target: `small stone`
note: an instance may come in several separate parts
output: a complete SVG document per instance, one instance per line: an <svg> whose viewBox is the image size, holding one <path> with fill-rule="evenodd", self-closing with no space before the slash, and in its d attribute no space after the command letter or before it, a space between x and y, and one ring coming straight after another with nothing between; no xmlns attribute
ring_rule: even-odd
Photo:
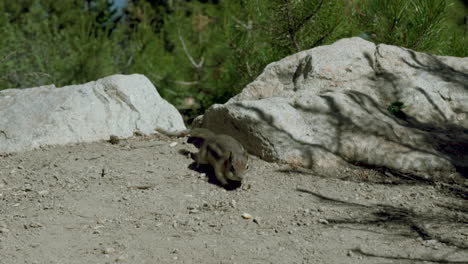
<svg viewBox="0 0 468 264"><path fill-rule="evenodd" d="M3 233L8 233L9 231L10 230L4 227L2 228L0 228L0 234Z"/></svg>
<svg viewBox="0 0 468 264"><path fill-rule="evenodd" d="M30 184L25 184L24 189L22 189L26 192L32 191L32 185Z"/></svg>
<svg viewBox="0 0 468 264"><path fill-rule="evenodd" d="M189 214L195 214L200 212L200 210L193 208L194 209L189 209Z"/></svg>
<svg viewBox="0 0 468 264"><path fill-rule="evenodd" d="M427 247L431 247L435 249L438 249L438 241L436 239L432 239L430 240L426 240L422 242L422 245Z"/></svg>
<svg viewBox="0 0 468 264"><path fill-rule="evenodd" d="M241 187L243 191L246 191L251 189L251 185L249 184L243 184L245 185L241 185L243 186Z"/></svg>
<svg viewBox="0 0 468 264"><path fill-rule="evenodd" d="M115 252L115 249L111 247L107 248L106 247L103 251L104 254L111 254Z"/></svg>
<svg viewBox="0 0 468 264"><path fill-rule="evenodd" d="M37 222L32 222L34 223L30 223L29 226L29 227L34 228L39 228L44 226L42 224Z"/></svg>
<svg viewBox="0 0 468 264"><path fill-rule="evenodd" d="M241 215L243 219L252 219L253 218L252 215L251 215L247 213L244 213Z"/></svg>
<svg viewBox="0 0 468 264"><path fill-rule="evenodd" d="M232 200L231 200L230 204L232 208L236 208L237 203L236 202L234 199Z"/></svg>
<svg viewBox="0 0 468 264"><path fill-rule="evenodd" d="M127 259L125 255L120 255L122 256L117 257L115 261L118 262L123 262L127 260L125 259Z"/></svg>
<svg viewBox="0 0 468 264"><path fill-rule="evenodd" d="M354 254L350 249L347 253L348 258L349 257L353 257L354 255Z"/></svg>
<svg viewBox="0 0 468 264"><path fill-rule="evenodd" d="M108 142L114 145L119 143L120 141L119 137L114 135L111 135L109 140Z"/></svg>
<svg viewBox="0 0 468 264"><path fill-rule="evenodd" d="M48 195L49 193L49 191L47 190L40 190L42 191L38 191L38 193L40 196L44 196L43 197Z"/></svg>
<svg viewBox="0 0 468 264"><path fill-rule="evenodd" d="M172 142L172 144L171 142L169 146L171 147L175 147L178 143L176 142Z"/></svg>
<svg viewBox="0 0 468 264"><path fill-rule="evenodd" d="M322 224L327 224L325 225L329 224L329 221L325 219L319 219L318 222Z"/></svg>

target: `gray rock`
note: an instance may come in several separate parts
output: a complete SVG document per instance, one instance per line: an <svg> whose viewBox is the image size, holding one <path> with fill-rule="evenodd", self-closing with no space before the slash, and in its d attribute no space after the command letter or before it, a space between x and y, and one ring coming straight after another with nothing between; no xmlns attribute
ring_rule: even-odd
<svg viewBox="0 0 468 264"><path fill-rule="evenodd" d="M399 47L372 43L360 38L352 38L338 41L331 45L319 47L298 53L268 65L260 76L224 105L215 105L208 109L199 124L217 132L229 134L243 143L249 152L269 161L280 161L317 169L321 173L336 173L349 163L388 169L395 172L415 175L427 178L447 173L457 172L466 173L468 166L468 58L444 57L420 53ZM403 102L405 107L401 110L392 113L387 109L396 102Z"/></svg>
<svg viewBox="0 0 468 264"><path fill-rule="evenodd" d="M186 129L182 119L176 108L160 97L156 89L144 75L133 74L135 75L115 75L80 85L74 85L58 88L53 85L24 89L10 89L0 91L0 152L11 152L28 150L48 145L89 142L107 139L112 135L124 138L132 136L134 132L138 131L144 134L155 133L154 128L161 128L166 131L178 131Z"/></svg>

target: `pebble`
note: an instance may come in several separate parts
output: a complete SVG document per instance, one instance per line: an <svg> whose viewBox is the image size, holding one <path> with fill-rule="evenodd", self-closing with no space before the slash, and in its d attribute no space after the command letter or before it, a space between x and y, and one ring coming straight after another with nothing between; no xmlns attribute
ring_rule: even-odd
<svg viewBox="0 0 468 264"><path fill-rule="evenodd" d="M40 190L42 191L38 191L38 194L42 196L46 196L50 193L49 192L48 190Z"/></svg>
<svg viewBox="0 0 468 264"><path fill-rule="evenodd" d="M171 147L175 147L178 143L176 142L172 142L172 144L171 142L169 146Z"/></svg>
<svg viewBox="0 0 468 264"><path fill-rule="evenodd" d="M260 219L258 218L254 218L253 221L255 223L259 225L260 225Z"/></svg>
<svg viewBox="0 0 468 264"><path fill-rule="evenodd" d="M10 230L4 227L2 228L0 228L0 233L8 233L9 231Z"/></svg>
<svg viewBox="0 0 468 264"><path fill-rule="evenodd" d="M430 240L426 240L422 242L422 245L428 247L430 247L434 249L438 249L439 248L438 245L438 241L436 239L432 239Z"/></svg>
<svg viewBox="0 0 468 264"><path fill-rule="evenodd" d="M114 145L119 143L120 141L119 137L114 135L110 135L109 142Z"/></svg>
<svg viewBox="0 0 468 264"><path fill-rule="evenodd" d="M329 222L325 219L319 219L318 222L322 224L329 224Z"/></svg>
<svg viewBox="0 0 468 264"><path fill-rule="evenodd" d="M189 209L189 214L195 214L200 212L200 210L193 208L194 209Z"/></svg>
<svg viewBox="0 0 468 264"><path fill-rule="evenodd" d="M251 215L247 213L244 213L241 215L243 219L252 219L253 218L252 215Z"/></svg>
<svg viewBox="0 0 468 264"><path fill-rule="evenodd" d="M115 249L111 247L107 248L106 247L103 251L104 254L111 254L115 252Z"/></svg>
<svg viewBox="0 0 468 264"><path fill-rule="evenodd" d="M24 190L26 192L32 191L32 185L30 184L25 184L24 187L23 191Z"/></svg>
<svg viewBox="0 0 468 264"><path fill-rule="evenodd" d="M249 184L243 184L245 185L241 185L243 186L241 187L243 191L247 191L247 190L251 189L251 185Z"/></svg>
<svg viewBox="0 0 468 264"><path fill-rule="evenodd" d="M42 224L37 222L32 222L34 223L30 223L29 226L29 227L34 228L39 228L44 226Z"/></svg>
<svg viewBox="0 0 468 264"><path fill-rule="evenodd" d="M236 202L234 199L232 200L231 200L230 204L232 208L236 208L237 203Z"/></svg>
<svg viewBox="0 0 468 264"><path fill-rule="evenodd" d="M125 255L120 255L122 256L117 257L115 261L118 262L123 262L127 260L125 259L127 259Z"/></svg>

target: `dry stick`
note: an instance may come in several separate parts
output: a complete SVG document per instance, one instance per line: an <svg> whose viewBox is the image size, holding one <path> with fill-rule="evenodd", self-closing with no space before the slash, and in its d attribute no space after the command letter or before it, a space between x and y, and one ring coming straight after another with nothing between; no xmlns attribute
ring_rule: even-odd
<svg viewBox="0 0 468 264"><path fill-rule="evenodd" d="M248 34L247 38L249 39L251 38L251 34L253 27L252 21L250 20L246 23L243 22L238 19L234 16L231 16L231 17L235 22L246 30ZM246 61L245 64L246 64L247 74L251 77L253 76L252 71L250 65L248 61Z"/></svg>
<svg viewBox="0 0 468 264"><path fill-rule="evenodd" d="M290 1L286 1L287 8L288 24L288 30L287 30L290 36L291 40L294 44L297 50L299 51L301 50L296 38L296 33L311 19L319 12L323 5L324 0L321 0L319 4L315 9L313 12L312 12L307 16L302 19L302 21L294 25L293 26L291 14Z"/></svg>
<svg viewBox="0 0 468 264"><path fill-rule="evenodd" d="M178 31L178 36L180 41L182 45L182 47L186 55L190 61L194 68L195 68L198 70L200 70L203 66L204 61L204 57L203 56L198 64L197 64L193 58L189 53L187 49L184 41L180 33L180 31Z"/></svg>
<svg viewBox="0 0 468 264"><path fill-rule="evenodd" d="M288 22L288 34L292 42L296 48L297 53L298 52L302 50L297 42L296 36L297 30L293 29L293 25L291 14L291 10L290 1L286 1L287 16Z"/></svg>
<svg viewBox="0 0 468 264"><path fill-rule="evenodd" d="M180 85L185 86L190 86L197 85L201 82L197 81L184 81L170 80L166 80L166 81ZM161 80L164 78L154 73L149 74L156 79Z"/></svg>
<svg viewBox="0 0 468 264"><path fill-rule="evenodd" d="M243 22L236 18L237 17L231 16L231 17L236 23L250 32L251 31L253 27L252 25L252 21L250 20L249 19L247 23L245 23Z"/></svg>

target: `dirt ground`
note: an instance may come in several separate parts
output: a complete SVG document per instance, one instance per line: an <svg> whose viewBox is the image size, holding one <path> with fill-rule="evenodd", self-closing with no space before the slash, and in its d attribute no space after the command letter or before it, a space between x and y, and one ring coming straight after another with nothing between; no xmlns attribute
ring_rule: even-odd
<svg viewBox="0 0 468 264"><path fill-rule="evenodd" d="M183 150L195 151L194 147L185 143L183 138L175 139L157 135L149 137L137 137L114 144L107 142L43 148L38 150L0 156L0 263L288 263L468 263L468 194L466 186L417 181L374 170L351 168L337 175L325 177L311 171L282 164L268 163L252 156L249 176L240 187L228 190L217 185L206 173L195 171L191 159L179 153Z"/></svg>

